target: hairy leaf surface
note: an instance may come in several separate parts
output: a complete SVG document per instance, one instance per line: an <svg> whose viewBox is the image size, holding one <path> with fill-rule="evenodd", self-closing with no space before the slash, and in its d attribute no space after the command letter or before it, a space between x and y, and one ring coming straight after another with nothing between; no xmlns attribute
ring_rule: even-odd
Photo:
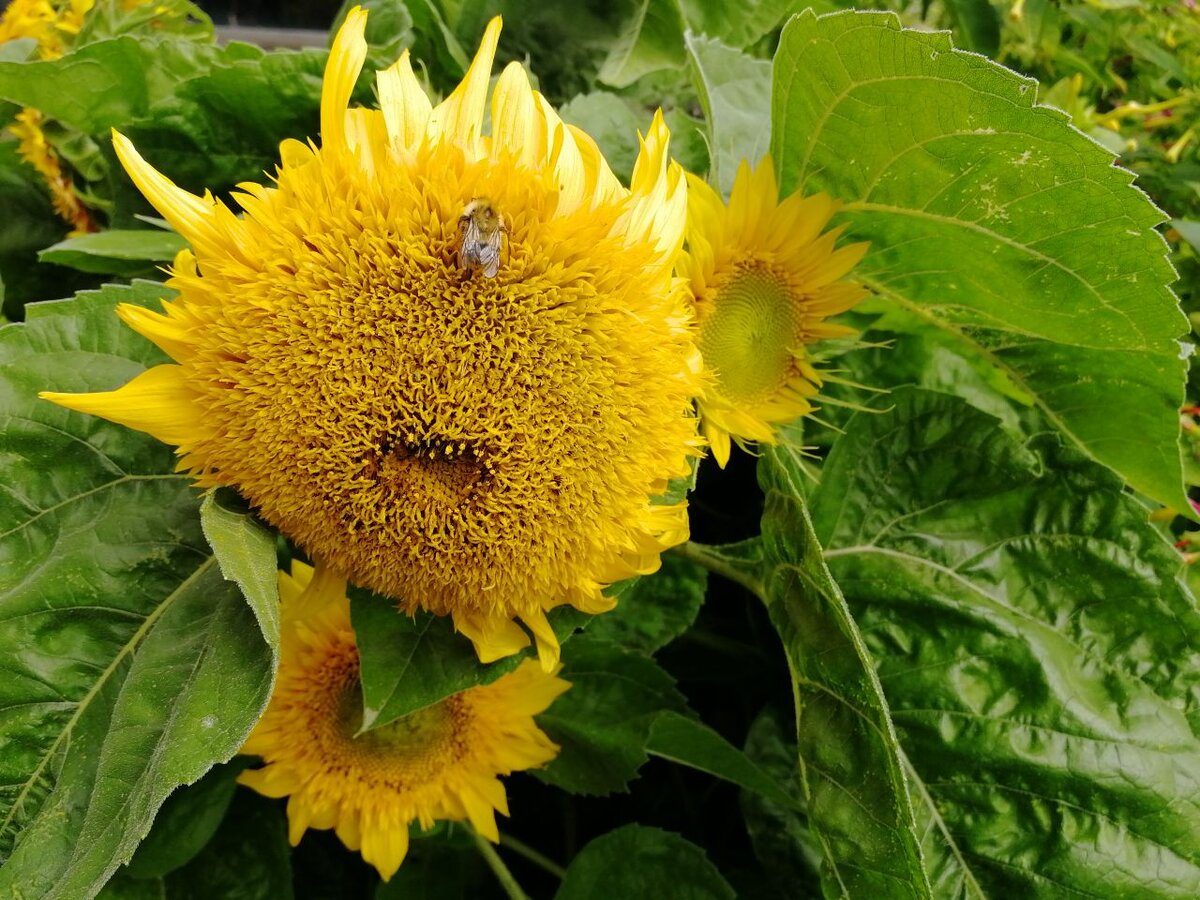
<svg viewBox="0 0 1200 900"><path fill-rule="evenodd" d="M847 12L818 18L806 11L786 26L775 61L772 145L784 192L825 190L841 200L848 237L873 244L856 273L883 297L970 343L983 360L1002 371L1072 443L1121 474L1136 488L1175 509L1190 509L1183 495L1177 410L1182 400L1186 366L1178 340L1188 327L1167 284L1175 278L1162 237L1153 230L1166 217L1131 185L1133 175L1112 165L1112 154L1071 127L1064 113L1035 105L1036 84L980 56L953 49L947 34L903 30L892 14Z"/></svg>
<svg viewBox="0 0 1200 900"><path fill-rule="evenodd" d="M1024 446L1000 429L995 419L948 395L905 388L892 394L892 412L857 414L828 458L811 510L831 571L847 597L883 684L905 755L938 896L1054 896L1193 897L1200 875L1200 616L1180 576L1179 554L1146 522L1146 512L1111 473L1047 434Z"/></svg>
<svg viewBox="0 0 1200 900"><path fill-rule="evenodd" d="M0 644L21 651L4 656L0 673L0 847L8 860L0 871L0 894L73 899L93 896L118 865L129 859L167 795L235 753L267 700L274 659L252 610L234 585L224 580L201 532L197 496L186 475L176 473L173 450L146 435L52 405L35 395L41 389L76 391L113 389L163 357L118 321L113 311L116 301L151 305L165 292L160 284L141 282L29 308L29 322L0 330L0 417L5 435L0 496Z"/></svg>

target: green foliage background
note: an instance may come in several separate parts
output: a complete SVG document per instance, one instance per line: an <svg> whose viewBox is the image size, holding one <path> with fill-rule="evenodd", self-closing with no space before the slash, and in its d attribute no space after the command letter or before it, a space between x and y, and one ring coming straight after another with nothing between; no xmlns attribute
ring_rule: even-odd
<svg viewBox="0 0 1200 900"><path fill-rule="evenodd" d="M665 109L677 158L727 193L739 162L771 152L784 190L827 191L842 200L846 239L872 242L859 273L874 297L847 318L864 337L818 349L836 376L818 419L788 427L786 442L720 471L705 461L691 490L693 539L654 575L612 586L621 603L604 617L557 616L566 678L576 685L539 719L563 752L545 769L508 779L512 811L499 852L531 897L1196 897L1200 890L1200 625L1188 571L1200 428L1179 409L1200 396L1188 385L1189 321L1198 297L1200 16L1188 3L948 0L848 13L828 4L644 0L576 5L472 0L368 0L371 70L410 47L432 92L445 93L459 80L488 17L505 14L502 59L523 59L565 118L593 133L623 179L654 107ZM112 315L117 302L154 306L165 293L158 267L180 247L118 168L107 135L114 126L184 188L221 194L274 168L280 139L316 136L324 52L215 43L205 14L179 0L140 10L101 0L65 57L41 62L29 40L0 45L0 119L32 105L49 117L47 135L106 231L68 239L38 176L0 139L0 274L6 319L0 347L0 897L361 898L504 896L461 825L416 834L402 871L388 884L323 831L288 849L283 806L235 787L240 745L269 697L278 633L275 568L294 551L228 495L197 496L168 448L143 435L36 400L38 390L110 390L163 357ZM399 617L381 598L352 591L352 617L361 642L366 727L376 727L511 669L516 659L483 666L443 619ZM373 103L369 72L355 97Z"/></svg>

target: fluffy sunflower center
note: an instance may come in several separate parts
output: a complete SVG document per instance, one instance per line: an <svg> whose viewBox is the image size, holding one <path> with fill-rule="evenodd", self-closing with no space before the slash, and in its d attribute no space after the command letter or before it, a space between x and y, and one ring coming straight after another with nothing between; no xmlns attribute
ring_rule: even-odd
<svg viewBox="0 0 1200 900"><path fill-rule="evenodd" d="M722 394L734 402L746 403L770 396L789 378L802 324L799 320L799 308L786 281L765 267L753 266L738 269L716 289L713 307L701 323L699 340L704 359L716 372Z"/></svg>
<svg viewBox="0 0 1200 900"><path fill-rule="evenodd" d="M254 263L202 264L201 276L184 286L221 299L188 306L202 320L186 375L214 429L189 450L221 482L235 484L264 514L313 553L370 588L440 614L466 610L522 612L590 584L577 561L610 557L613 525L635 520L664 471L681 463L694 424L685 416L691 387L681 376L687 338L665 317L634 322L629 311L656 294L668 303L647 246L635 249L608 233L623 204L556 214L557 188L541 174L500 160L466 161L458 149L442 147L417 165L425 176L391 174L370 182L331 159L280 172L278 191L250 199L245 225L257 250ZM484 195L506 223L495 277L462 267L462 210Z"/></svg>

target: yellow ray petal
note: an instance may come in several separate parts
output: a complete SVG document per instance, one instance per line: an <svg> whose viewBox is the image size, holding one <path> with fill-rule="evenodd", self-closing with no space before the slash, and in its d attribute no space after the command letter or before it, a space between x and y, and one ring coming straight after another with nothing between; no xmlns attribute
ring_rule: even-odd
<svg viewBox="0 0 1200 900"><path fill-rule="evenodd" d="M543 162L547 153L547 123L540 110L524 68L514 61L506 67L497 81L492 98L492 146L496 156L512 155L522 166L533 169Z"/></svg>
<svg viewBox="0 0 1200 900"><path fill-rule="evenodd" d="M343 152L353 149L346 131L346 114L353 89L363 66L368 49L365 37L366 12L356 5L347 15L333 42L325 71L322 90L320 119L322 147L333 152Z"/></svg>
<svg viewBox="0 0 1200 900"><path fill-rule="evenodd" d="M178 362L190 357L195 350L189 331L192 323L180 315L178 310L164 302L165 315L146 308L121 302L115 309L119 318L134 330L151 341Z"/></svg>
<svg viewBox="0 0 1200 900"><path fill-rule="evenodd" d="M453 616L455 628L470 639L474 645L480 661L486 663L512 655L529 645L529 637L516 622L508 618L463 612L456 612Z"/></svg>
<svg viewBox="0 0 1200 900"><path fill-rule="evenodd" d="M120 161L134 183L147 199L172 227L196 247L219 253L222 247L215 221L216 202L208 198L200 198L180 188L146 162L126 137L114 130L112 136L114 149Z"/></svg>
<svg viewBox="0 0 1200 900"><path fill-rule="evenodd" d="M377 74L377 85L381 110L383 114L390 140L405 151L413 151L426 136L432 105L415 74L411 64L409 51L405 50L393 65Z"/></svg>
<svg viewBox="0 0 1200 900"><path fill-rule="evenodd" d="M185 384L183 367L168 364L154 367L138 375L124 386L113 391L81 394L42 392L39 396L66 408L93 415L145 432L166 443L180 445L192 444L203 431L203 423L197 407L195 393Z"/></svg>
<svg viewBox="0 0 1200 900"><path fill-rule="evenodd" d="M488 24L475 57L464 79L446 99L433 110L430 119L430 132L444 140L461 145L471 160L482 157L480 137L491 72L502 24L501 17L496 16Z"/></svg>

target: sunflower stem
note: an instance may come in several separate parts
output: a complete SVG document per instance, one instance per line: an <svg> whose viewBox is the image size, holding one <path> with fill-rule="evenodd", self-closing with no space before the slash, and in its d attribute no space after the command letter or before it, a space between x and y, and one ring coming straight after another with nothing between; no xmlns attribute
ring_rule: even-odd
<svg viewBox="0 0 1200 900"><path fill-rule="evenodd" d="M752 552L744 556L739 556L719 548L695 542L689 541L671 548L671 552L699 565L711 572L726 578L744 587L759 597L766 597L761 573L762 563ZM742 544L731 545L729 549L735 551L744 547L753 551L750 541Z"/></svg>
<svg viewBox="0 0 1200 900"><path fill-rule="evenodd" d="M565 868L523 842L506 834L500 834L500 845L505 846L561 880L566 874Z"/></svg>
<svg viewBox="0 0 1200 900"><path fill-rule="evenodd" d="M491 869L510 900L529 900L528 896L522 889L506 865L492 846L490 842L476 832L472 832L478 850Z"/></svg>

